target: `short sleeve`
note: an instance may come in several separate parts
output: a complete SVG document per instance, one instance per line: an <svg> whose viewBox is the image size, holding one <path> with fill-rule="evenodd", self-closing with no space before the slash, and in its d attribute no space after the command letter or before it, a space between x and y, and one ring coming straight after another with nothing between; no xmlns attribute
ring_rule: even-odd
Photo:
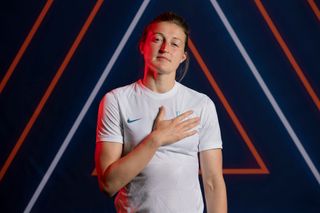
<svg viewBox="0 0 320 213"><path fill-rule="evenodd" d="M119 105L116 98L114 93L112 92L108 92L101 101L99 106L98 115L96 134L96 142L103 141L105 141L123 143L122 128L122 126L120 116Z"/></svg>
<svg viewBox="0 0 320 213"><path fill-rule="evenodd" d="M218 118L215 106L211 99L206 96L206 98L201 115L201 125L199 131L199 151L205 151L203 150L222 148L222 143L220 129L219 125Z"/></svg>

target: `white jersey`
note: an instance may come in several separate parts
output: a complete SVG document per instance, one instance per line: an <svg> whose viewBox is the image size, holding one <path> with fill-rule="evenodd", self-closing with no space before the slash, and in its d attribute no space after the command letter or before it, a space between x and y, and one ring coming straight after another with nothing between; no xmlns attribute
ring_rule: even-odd
<svg viewBox="0 0 320 213"><path fill-rule="evenodd" d="M171 119L184 112L191 110L195 113L191 116L199 116L201 121L196 128L198 132L194 135L186 138L170 145L160 147L147 165L132 181L119 191L115 200L115 205L118 212L140 212L165 213L169 212L178 213L192 213L203 212L203 201L199 181L198 173L199 169L198 156L198 152L210 149L222 148L222 144L219 125L215 107L213 102L205 95L188 88L177 82L171 90L165 93L154 93L139 81L132 84L118 88L106 94L101 102L99 110L96 141L103 141L123 143L123 156L129 152L147 136L152 130L152 126L161 106L165 106L165 119Z"/></svg>

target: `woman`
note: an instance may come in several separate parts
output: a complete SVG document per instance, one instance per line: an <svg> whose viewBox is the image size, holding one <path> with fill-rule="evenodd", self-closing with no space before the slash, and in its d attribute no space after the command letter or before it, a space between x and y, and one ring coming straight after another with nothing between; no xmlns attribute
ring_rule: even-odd
<svg viewBox="0 0 320 213"><path fill-rule="evenodd" d="M118 212L179 212L188 213L203 212L203 201L198 176L199 165L198 152L200 159L200 164L205 193L207 212L227 212L226 190L222 172L222 145L218 121L214 104L206 95L199 93L184 86L176 81L177 70L180 64L188 62L187 48L188 34L188 27L182 18L173 13L164 13L153 20L145 29L139 46L145 62L143 79L129 85L114 90L106 94L100 104L98 116L96 152L96 164L100 188L110 196L117 194L115 201L115 205Z"/></svg>

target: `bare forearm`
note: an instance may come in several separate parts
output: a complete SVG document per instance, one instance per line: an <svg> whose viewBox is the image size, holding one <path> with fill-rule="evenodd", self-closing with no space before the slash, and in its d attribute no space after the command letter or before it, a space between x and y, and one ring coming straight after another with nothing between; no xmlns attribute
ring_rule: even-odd
<svg viewBox="0 0 320 213"><path fill-rule="evenodd" d="M210 184L205 185L205 193L207 212L210 213L226 213L227 211L227 200L226 189L225 185L224 180L220 180L219 183L214 185Z"/></svg>
<svg viewBox="0 0 320 213"><path fill-rule="evenodd" d="M125 156L121 158L113 163L104 171L103 180L105 190L108 194L112 196L124 186L128 183L142 171L153 157L156 151L159 146L155 138L154 134L151 133L137 146L129 153Z"/></svg>

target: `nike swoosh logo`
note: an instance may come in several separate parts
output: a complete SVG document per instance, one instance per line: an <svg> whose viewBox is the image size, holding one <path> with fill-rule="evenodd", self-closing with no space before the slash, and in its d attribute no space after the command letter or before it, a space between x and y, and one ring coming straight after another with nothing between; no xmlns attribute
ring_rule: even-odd
<svg viewBox="0 0 320 213"><path fill-rule="evenodd" d="M143 118L139 118L131 120L128 118L127 121L127 123L132 123L136 121L141 120Z"/></svg>

